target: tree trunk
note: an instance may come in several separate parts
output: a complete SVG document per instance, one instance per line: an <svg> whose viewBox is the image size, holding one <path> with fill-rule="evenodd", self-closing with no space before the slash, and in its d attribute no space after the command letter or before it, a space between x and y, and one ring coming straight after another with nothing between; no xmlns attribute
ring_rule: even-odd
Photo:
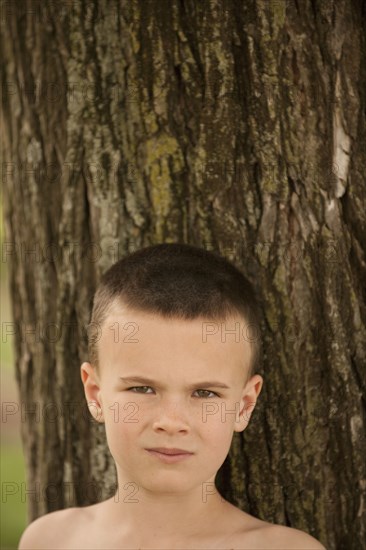
<svg viewBox="0 0 366 550"><path fill-rule="evenodd" d="M231 451L219 473L218 486L226 499L259 518L308 531L330 549L365 549L366 483L365 458L366 228L365 171L366 8L362 0L247 1L225 0L158 0L43 2L27 0L2 4L3 92L3 171L6 235L2 261L9 262L14 325L2 329L15 335L16 375L20 391L23 445L26 459L29 520L53 510L105 500L115 492L115 466L106 444L104 426L93 421L87 408L80 376L80 364L87 359L86 332L94 290L102 273L122 255L149 244L180 241L215 250L238 264L258 289L262 301L265 356L261 373L265 384L247 431L234 435Z"/></svg>

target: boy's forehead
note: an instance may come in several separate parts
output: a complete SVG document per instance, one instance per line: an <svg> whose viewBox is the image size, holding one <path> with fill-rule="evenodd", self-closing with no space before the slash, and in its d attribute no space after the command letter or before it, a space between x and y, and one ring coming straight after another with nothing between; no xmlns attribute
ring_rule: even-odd
<svg viewBox="0 0 366 550"><path fill-rule="evenodd" d="M232 315L231 318L214 320L202 316L191 320L183 319L176 317L165 317L157 313L152 313L119 306L114 306L107 317L101 329L104 336L110 334L118 329L126 329L130 327L132 332L132 328L147 337L151 331L166 333L170 335L175 332L181 335L185 334L194 337L198 337L204 343L214 339L224 343L230 340L234 341L245 340L247 325L244 319L238 315Z"/></svg>
<svg viewBox="0 0 366 550"><path fill-rule="evenodd" d="M247 367L250 363L250 344L245 338L246 323L240 315L223 320L216 321L201 317L191 320L185 320L177 318L166 318L158 314L135 310L125 307L113 307L101 328L101 336L99 340L99 350L101 362L106 358L114 363L123 357L138 361L143 356L149 354L149 358L164 358L177 351L185 358L192 355L197 361L211 359L229 364L235 362Z"/></svg>

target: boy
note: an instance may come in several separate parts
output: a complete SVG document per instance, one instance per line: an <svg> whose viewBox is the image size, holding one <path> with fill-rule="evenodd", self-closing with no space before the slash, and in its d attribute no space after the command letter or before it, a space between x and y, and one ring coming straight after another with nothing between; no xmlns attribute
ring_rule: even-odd
<svg viewBox="0 0 366 550"><path fill-rule="evenodd" d="M138 250L113 265L104 275L95 295L90 326L101 329L98 338L89 337L89 361L81 364L81 376L91 413L96 420L105 424L107 442L117 468L118 490L115 496L101 503L80 508L75 507L47 514L33 522L23 533L19 549L174 549L325 549L316 539L299 530L265 522L240 510L221 497L215 486L215 478L229 451L233 433L243 431L247 426L263 384L262 377L254 373L261 358L260 320L258 308L251 285L234 265L216 254L186 244L162 244Z"/></svg>

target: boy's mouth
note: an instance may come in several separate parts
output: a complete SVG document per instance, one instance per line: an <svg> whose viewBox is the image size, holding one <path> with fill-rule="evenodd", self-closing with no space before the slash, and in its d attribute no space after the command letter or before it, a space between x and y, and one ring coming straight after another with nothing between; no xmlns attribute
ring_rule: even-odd
<svg viewBox="0 0 366 550"><path fill-rule="evenodd" d="M154 449L146 449L147 452L158 460L166 464L172 464L184 461L194 455L186 450L177 449L161 448L156 448Z"/></svg>
<svg viewBox="0 0 366 550"><path fill-rule="evenodd" d="M176 448L151 448L149 449L145 449L149 451L154 451L160 453L160 454L171 455L175 456L175 455L194 454L190 452L182 449Z"/></svg>

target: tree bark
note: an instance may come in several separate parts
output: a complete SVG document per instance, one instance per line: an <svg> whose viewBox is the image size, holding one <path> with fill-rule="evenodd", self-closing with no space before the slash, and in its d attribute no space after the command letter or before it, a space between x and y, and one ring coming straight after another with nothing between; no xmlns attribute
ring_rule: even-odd
<svg viewBox="0 0 366 550"><path fill-rule="evenodd" d="M79 366L87 357L86 332L94 290L102 273L120 257L141 247L156 243L181 241L216 250L237 263L256 287L261 297L265 354L261 373L265 384L247 431L234 435L231 451L219 473L218 485L225 498L259 518L308 531L330 549L365 549L366 489L365 455L366 231L365 167L366 11L364 0L247 1L215 0L44 1L28 0L2 3L3 173L6 240L2 260L9 262L14 325L2 329L14 335L27 480L29 520L53 510L105 500L115 492L115 466L107 447L103 425L94 422L86 407Z"/></svg>

